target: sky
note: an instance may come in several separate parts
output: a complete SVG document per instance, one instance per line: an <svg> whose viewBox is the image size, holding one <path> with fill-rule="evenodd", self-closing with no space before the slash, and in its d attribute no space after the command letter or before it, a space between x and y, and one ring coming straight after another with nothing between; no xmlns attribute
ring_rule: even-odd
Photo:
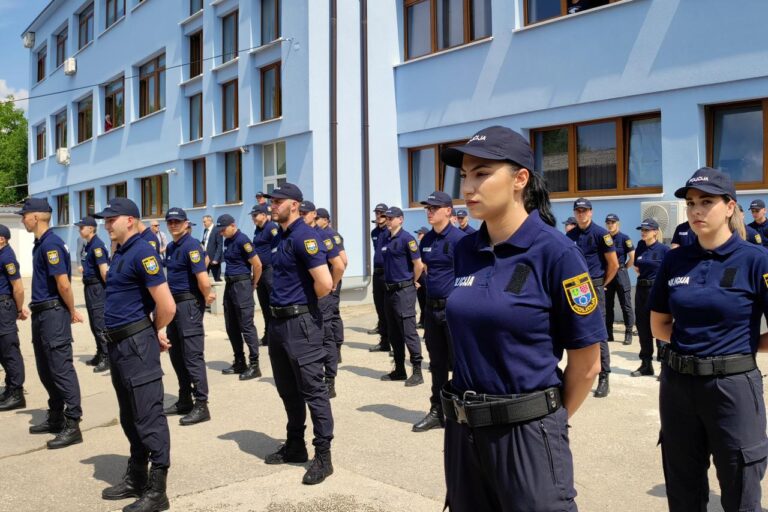
<svg viewBox="0 0 768 512"><path fill-rule="evenodd" d="M0 99L5 99L10 93L18 98L28 96L29 84L29 49L24 48L20 35L49 2L49 0L0 0ZM25 104L19 104L20 107L25 108Z"/></svg>

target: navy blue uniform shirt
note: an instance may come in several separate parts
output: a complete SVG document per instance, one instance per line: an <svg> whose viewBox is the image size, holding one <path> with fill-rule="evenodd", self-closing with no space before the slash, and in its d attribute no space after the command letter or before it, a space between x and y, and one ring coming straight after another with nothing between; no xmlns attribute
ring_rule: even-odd
<svg viewBox="0 0 768 512"><path fill-rule="evenodd" d="M140 233L141 238L148 242L155 250L158 255L160 254L160 243L158 238L149 227Z"/></svg>
<svg viewBox="0 0 768 512"><path fill-rule="evenodd" d="M98 236L94 236L90 241L85 244L83 251L81 262L83 269L83 278L97 278L101 280L101 273L99 269L99 265L104 264L109 264L109 254L103 241Z"/></svg>
<svg viewBox="0 0 768 512"><path fill-rule="evenodd" d="M762 245L768 247L768 220L762 224L758 224L755 220L747 225L750 227L759 233Z"/></svg>
<svg viewBox="0 0 768 512"><path fill-rule="evenodd" d="M318 232L299 218L285 229L278 233L279 241L272 253L273 275L273 285L270 297L270 304L274 306L284 306L302 304L312 304L318 302L314 289L314 280L308 271L326 263L326 255L321 247L322 243L318 239Z"/></svg>
<svg viewBox="0 0 768 512"><path fill-rule="evenodd" d="M697 240L697 236L693 230L691 229L690 225L687 221L683 223L678 225L675 230L671 242L672 244L676 244L682 247L691 245Z"/></svg>
<svg viewBox="0 0 768 512"><path fill-rule="evenodd" d="M613 239L607 230L591 222L589 226L584 230L577 226L566 234L568 238L574 241L584 256L589 270L589 274L592 279L603 279L606 267L605 253L616 252Z"/></svg>
<svg viewBox="0 0 768 512"><path fill-rule="evenodd" d="M768 259L764 249L743 240L734 232L727 242L712 251L703 249L698 243L670 251L663 261L652 290L650 310L673 315L671 348L679 353L703 357L736 354L750 354L756 352L760 334L761 316L768 316Z"/></svg>
<svg viewBox="0 0 768 512"><path fill-rule="evenodd" d="M383 242L382 247L382 252L384 261L385 279L386 283L395 283L414 279L413 268L413 261L420 258L420 254L418 248L418 244L412 235L402 228L394 235L390 234Z"/></svg>
<svg viewBox="0 0 768 512"><path fill-rule="evenodd" d="M631 239L625 234L619 231L615 236L612 236L613 242L617 256L618 262L620 267L625 267L629 253L635 250Z"/></svg>
<svg viewBox="0 0 768 512"><path fill-rule="evenodd" d="M464 228L459 228L461 231L468 235L469 234L475 233L477 230L470 225L469 224Z"/></svg>
<svg viewBox="0 0 768 512"><path fill-rule="evenodd" d="M329 235L335 247L337 247L338 251L342 251L345 250L344 247L343 237L335 230L329 226L325 228L321 228L321 232L322 231L328 235Z"/></svg>
<svg viewBox="0 0 768 512"><path fill-rule="evenodd" d="M55 276L65 274L71 279L71 263L68 249L61 238L49 229L38 239L34 240L33 257L33 270L31 303L37 303L60 298L56 283Z"/></svg>
<svg viewBox="0 0 768 512"><path fill-rule="evenodd" d="M606 328L598 307L597 295L582 254L575 245L554 228L544 223L534 209L516 232L507 240L494 246L490 245L485 223L476 234L469 235L458 242L455 253L455 286L447 301L446 317L452 337L455 354L453 373L453 387L460 393L467 390L496 395L526 393L562 385L563 374L558 368L564 349L579 349L607 339Z"/></svg>
<svg viewBox="0 0 768 512"><path fill-rule="evenodd" d="M107 275L105 311L104 319L106 328L111 329L139 321L147 317L155 308L155 303L147 288L156 286L166 282L156 251L144 238L138 234L133 236L118 248L113 256Z"/></svg>
<svg viewBox="0 0 768 512"><path fill-rule="evenodd" d="M255 254L254 248L249 238L238 229L232 237L224 240L224 262L226 263L225 276L235 276L251 273L251 265L249 261Z"/></svg>
<svg viewBox="0 0 768 512"><path fill-rule="evenodd" d="M453 289L454 281L454 253L456 244L468 234L449 223L442 232L437 233L434 228L424 235L419 245L422 261L427 265L426 288L427 297L436 299L447 298Z"/></svg>
<svg viewBox="0 0 768 512"><path fill-rule="evenodd" d="M316 231L318 239L321 241L321 248L325 251L327 260L339 256L340 252L340 248L334 243L333 238L332 232L322 229L317 225L312 228Z"/></svg>
<svg viewBox="0 0 768 512"><path fill-rule="evenodd" d="M669 247L658 241L649 247L642 239L638 244L635 256L635 266L639 269L638 279L652 280L656 279L657 273L667 252L671 250Z"/></svg>
<svg viewBox="0 0 768 512"><path fill-rule="evenodd" d="M746 241L758 245L763 246L763 238L760 233L750 225L745 225L746 237ZM764 223L768 225L768 222Z"/></svg>
<svg viewBox="0 0 768 512"><path fill-rule="evenodd" d="M19 269L19 265L15 253L10 245L6 245L4 248L0 249L0 295L12 295L12 287L11 282L21 278Z"/></svg>
<svg viewBox="0 0 768 512"><path fill-rule="evenodd" d="M262 228L256 227L253 240L253 247L260 260L263 267L271 265L272 261L271 252L276 242L279 229L279 227L274 221L267 221Z"/></svg>
<svg viewBox="0 0 768 512"><path fill-rule="evenodd" d="M373 261L373 268L383 268L384 266L382 251L381 250L382 244L389 233L388 229L376 226L371 232L371 237L374 250Z"/></svg>
<svg viewBox="0 0 768 512"><path fill-rule="evenodd" d="M207 271L205 260L206 254L199 241L195 239L188 234L184 234L178 241L170 241L166 249L167 280L172 294L189 293L200 295L196 274Z"/></svg>

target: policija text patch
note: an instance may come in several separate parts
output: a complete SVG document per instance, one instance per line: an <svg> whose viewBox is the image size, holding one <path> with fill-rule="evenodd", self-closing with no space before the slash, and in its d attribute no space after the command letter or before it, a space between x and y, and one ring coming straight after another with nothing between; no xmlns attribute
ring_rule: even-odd
<svg viewBox="0 0 768 512"><path fill-rule="evenodd" d="M578 315L587 315L593 312L598 306L598 299L592 282L587 272L562 282L570 308Z"/></svg>

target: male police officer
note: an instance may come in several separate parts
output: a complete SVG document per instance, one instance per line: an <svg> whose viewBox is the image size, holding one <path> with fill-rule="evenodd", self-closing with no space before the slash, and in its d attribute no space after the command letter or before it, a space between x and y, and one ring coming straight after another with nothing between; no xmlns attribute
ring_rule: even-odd
<svg viewBox="0 0 768 512"><path fill-rule="evenodd" d="M330 447L333 436L333 419L327 389L323 383L325 352L323 346L323 324L317 301L330 294L333 283L317 233L300 218L299 206L303 199L302 191L294 184L285 183L266 197L272 198L272 218L281 225L278 243L273 254L274 284L270 300L273 317L269 329L269 353L276 385L288 416L286 443L264 460L268 464L277 464L306 461L308 456L304 440L306 412L308 406L313 425L315 456L303 479L304 484L318 484L333 473Z"/></svg>
<svg viewBox="0 0 768 512"><path fill-rule="evenodd" d="M141 237L149 243L156 251L158 256L162 255L161 254L160 249L160 241L151 228L146 226L142 221L138 221L138 231Z"/></svg>
<svg viewBox="0 0 768 512"><path fill-rule="evenodd" d="M419 337L417 332L415 315L416 289L423 267L416 241L410 233L402 228L403 220L403 211L397 207L391 207L385 212L389 234L382 247L384 261L387 298L387 310L389 338L394 352L395 369L380 378L385 381L406 381L405 386L414 386L424 383L421 368L422 357ZM406 345L409 352L413 370L411 377L407 377L404 360Z"/></svg>
<svg viewBox="0 0 768 512"><path fill-rule="evenodd" d="M390 352L390 346L387 329L386 306L386 292L384 274L384 267L383 258L381 250L382 244L389 233L386 226L386 218L385 213L388 208L386 204L380 203L376 205L374 210L376 227L371 230L371 238L373 246L373 275L372 279L373 295L373 300L377 315L377 326L368 332L368 334L378 334L380 338L379 342L368 350L374 352L380 351L385 352Z"/></svg>
<svg viewBox="0 0 768 512"><path fill-rule="evenodd" d="M0 397L0 411L8 411L26 407L23 386L25 379L25 369L21 353L16 320L26 320L27 315L23 308L24 298L24 290L15 253L8 243L11 237L10 229L4 225L0 225L0 363L5 371L5 386L4 391Z"/></svg>
<svg viewBox="0 0 768 512"><path fill-rule="evenodd" d="M433 228L421 239L420 252L425 268L426 282L425 339L430 361L430 369L432 382L429 413L412 427L414 432L422 432L444 425L444 417L440 397L440 391L447 382L453 359L452 344L445 314L446 299L454 287L454 262L453 257L456 244L467 234L460 229L455 227L449 222L453 199L445 192L435 191L420 203L425 206L428 221Z"/></svg>
<svg viewBox="0 0 768 512"><path fill-rule="evenodd" d="M253 242L254 251L258 256L262 265L262 272L256 290L265 325L264 334L261 340L262 345L267 345L268 341L267 335L269 322L271 318L271 313L269 307L269 299L273 282L272 259L271 252L277 237L279 226L271 220L271 214L266 202L255 205L251 211L251 217L255 226Z"/></svg>
<svg viewBox="0 0 768 512"><path fill-rule="evenodd" d="M82 414L79 382L73 365L71 323L83 322L82 315L76 310L71 285L71 263L68 249L61 238L50 230L51 208L45 198L28 198L17 214L22 215L22 222L27 232L34 233L32 295L29 307L32 312L32 340L39 377L49 395L47 419L41 424L30 427L30 433L57 433L56 437L46 443L49 449L62 448L83 441L79 425Z"/></svg>
<svg viewBox="0 0 768 512"><path fill-rule="evenodd" d="M466 234L471 234L477 231L476 229L472 227L469 223L469 219L467 211L464 209L460 209L455 213L459 224L458 228Z"/></svg>
<svg viewBox="0 0 768 512"><path fill-rule="evenodd" d="M185 415L180 420L180 425L191 425L211 419L208 407L208 386L204 354L204 328L203 321L205 305L213 302L215 295L212 290L207 271L204 252L199 241L189 236L187 227L188 221L186 212L180 208L170 208L166 214L166 223L173 239L166 248L166 263L168 284L176 305L176 313L167 330L170 345L170 358L179 382L179 397L176 403L165 410L165 415L174 414ZM194 395L194 406L192 401Z"/></svg>
<svg viewBox="0 0 768 512"><path fill-rule="evenodd" d="M90 327L92 333L96 341L95 373L103 372L109 369L109 359L107 355L106 341L103 336L104 326L104 309L106 276L109 262L109 254L104 243L96 234L96 220L89 215L74 224L79 227L80 235L84 243L81 262L83 276L84 292Z"/></svg>
<svg viewBox="0 0 768 512"><path fill-rule="evenodd" d="M747 225L757 231L760 236L759 237L763 246L768 246L768 220L766 217L766 206L764 201L760 199L756 199L750 203L749 208L753 218L753 221Z"/></svg>
<svg viewBox="0 0 768 512"><path fill-rule="evenodd" d="M607 230L592 222L592 202L585 198L579 198L574 203L573 210L578 225L565 235L575 242L583 254L588 265L590 276L598 297L598 305L605 321L606 311L605 288L615 277L619 267L618 259L612 237ZM601 371L599 375L598 386L593 396L600 398L608 396L609 391L610 355L607 340L600 343L601 356Z"/></svg>
<svg viewBox="0 0 768 512"><path fill-rule="evenodd" d="M216 225L225 239L224 260L226 264L225 272L224 313L226 330L234 353L234 361L232 365L221 372L225 374L240 374L240 381L261 377L259 362L259 339L254 323L254 310L255 306L253 292L257 287L262 271L262 264L249 238L236 227L235 220L231 215L225 214L218 217ZM243 346L243 341L249 347L249 365L246 367Z"/></svg>

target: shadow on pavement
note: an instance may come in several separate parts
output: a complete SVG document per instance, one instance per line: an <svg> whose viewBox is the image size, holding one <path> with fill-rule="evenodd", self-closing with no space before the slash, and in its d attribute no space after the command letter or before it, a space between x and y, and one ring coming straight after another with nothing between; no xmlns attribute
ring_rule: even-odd
<svg viewBox="0 0 768 512"><path fill-rule="evenodd" d="M16 414L20 415L25 414L31 416L29 423L31 425L35 425L43 422L46 418L47 410L43 409L24 409L16 411Z"/></svg>
<svg viewBox="0 0 768 512"><path fill-rule="evenodd" d="M113 454L104 454L95 456L79 461L83 464L89 464L94 466L93 478L107 483L111 485L115 485L121 481L126 469L129 456Z"/></svg>
<svg viewBox="0 0 768 512"><path fill-rule="evenodd" d="M364 334L368 334L368 332L370 328L359 327L355 326L345 326L345 329ZM371 336L375 336L372 333Z"/></svg>
<svg viewBox="0 0 768 512"><path fill-rule="evenodd" d="M349 365L345 365L338 368L340 370L348 371L355 374L359 376L366 377L376 380L380 380L381 376L387 373L380 370L376 370L369 368Z"/></svg>
<svg viewBox="0 0 768 512"><path fill-rule="evenodd" d="M264 460L267 455L276 451L282 442L281 440L275 439L263 433L249 430L241 430L223 434L218 436L219 439L232 441L236 442L240 450L258 458Z"/></svg>
<svg viewBox="0 0 768 512"><path fill-rule="evenodd" d="M372 412L380 415L386 418L409 424L413 424L422 419L426 413L426 411L417 411L406 409L390 404L373 404L360 407L356 410L363 412Z"/></svg>
<svg viewBox="0 0 768 512"><path fill-rule="evenodd" d="M220 371L231 366L232 362L218 361L209 361L205 363L209 370L216 371Z"/></svg>
<svg viewBox="0 0 768 512"><path fill-rule="evenodd" d="M352 341L345 341L342 346L345 346L350 348L368 351L369 349L377 343L377 339L372 339L371 343L364 343Z"/></svg>

